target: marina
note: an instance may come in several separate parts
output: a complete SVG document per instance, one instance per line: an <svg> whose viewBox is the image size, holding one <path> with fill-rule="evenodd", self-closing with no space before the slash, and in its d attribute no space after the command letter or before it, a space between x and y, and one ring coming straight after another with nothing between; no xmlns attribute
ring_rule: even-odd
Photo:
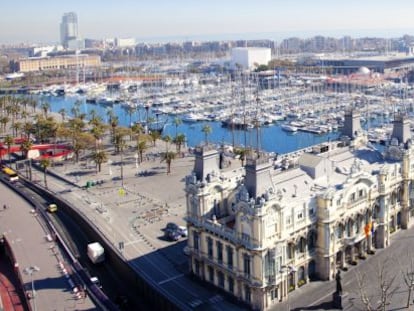
<svg viewBox="0 0 414 311"><path fill-rule="evenodd" d="M135 123L147 124L149 129L162 131L162 135L174 137L178 133L185 134L187 147L194 147L206 139L202 130L205 125L211 126L208 141L217 144L256 148L279 154L287 153L329 140L337 139L343 124L345 109L356 108L361 112L361 121L363 128L367 130L370 142L381 144L389 136L394 113L405 110L409 117L413 109L413 103L408 90L396 92L396 87L404 90L404 86L392 83L368 88L356 88L347 92L337 92L329 88L324 84L318 88L314 86L304 87L287 86L270 89L260 89L253 83L255 78L247 86L243 85L235 78L219 76L206 82L206 77L195 75L184 79L165 77L149 84L139 81L121 81L117 84L91 83L74 86L55 85L32 92L31 96L41 102L48 102L53 112L65 111L69 117L75 104L86 118L94 112L107 122L111 113L119 118L119 125L128 127Z"/></svg>

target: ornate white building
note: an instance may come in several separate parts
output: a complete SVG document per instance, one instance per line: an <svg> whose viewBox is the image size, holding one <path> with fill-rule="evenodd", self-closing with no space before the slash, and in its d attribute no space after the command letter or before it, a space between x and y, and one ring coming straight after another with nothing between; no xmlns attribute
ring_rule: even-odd
<svg viewBox="0 0 414 311"><path fill-rule="evenodd" d="M311 152L300 154L283 160L286 165L281 166L261 153L252 153L248 158L245 166L236 169L228 167L222 168L223 156L210 145L196 147L196 158L193 172L186 180L188 243L190 251L190 269L194 275L220 288L256 309L264 310L287 298L288 293L314 279L332 280L337 269L347 270L347 266L356 264L370 255L375 255L375 249L387 247L393 233L412 225L414 190L414 149L411 145L409 122L402 115L395 118L391 141L382 154L371 146L360 126L358 112L346 112L342 139L313 147Z"/></svg>

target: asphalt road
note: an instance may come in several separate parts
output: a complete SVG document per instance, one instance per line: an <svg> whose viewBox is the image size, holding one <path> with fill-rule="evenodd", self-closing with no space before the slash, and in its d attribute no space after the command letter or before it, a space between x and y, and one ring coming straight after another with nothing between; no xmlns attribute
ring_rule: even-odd
<svg viewBox="0 0 414 311"><path fill-rule="evenodd" d="M60 262L66 262L65 257L54 242L48 242L46 239L47 230L37 214L33 212L33 207L26 201L6 186L0 183L0 191L1 203L8 206L7 210L2 209L0 213L0 228L10 243L17 260L18 268L22 277L24 289L30 294L32 290L32 278L35 289L35 299L30 300L31 305L33 310L51 311L58 310L90 310L94 308L94 304L88 299L76 299L66 278L58 264ZM38 267L31 273L25 273L25 268ZM55 252L51 249L53 245Z"/></svg>

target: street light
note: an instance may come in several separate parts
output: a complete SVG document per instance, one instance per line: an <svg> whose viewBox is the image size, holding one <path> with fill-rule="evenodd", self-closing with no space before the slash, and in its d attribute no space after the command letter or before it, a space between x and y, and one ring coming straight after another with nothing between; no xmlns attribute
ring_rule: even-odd
<svg viewBox="0 0 414 311"><path fill-rule="evenodd" d="M288 281L290 272L291 273L296 272L296 268L294 266L288 265L289 266L283 265L280 270L279 272L283 274L285 271L286 273L286 296L287 310L290 311L289 296L289 286Z"/></svg>
<svg viewBox="0 0 414 311"><path fill-rule="evenodd" d="M138 160L139 156L138 153L135 153L134 155L135 161L135 165L138 170Z"/></svg>
<svg viewBox="0 0 414 311"><path fill-rule="evenodd" d="M25 267L24 272L29 275L30 275L31 280L32 294L34 307L34 311L38 310L37 309L35 297L36 296L34 282L33 277L33 273L36 272L40 271L40 268L36 266Z"/></svg>

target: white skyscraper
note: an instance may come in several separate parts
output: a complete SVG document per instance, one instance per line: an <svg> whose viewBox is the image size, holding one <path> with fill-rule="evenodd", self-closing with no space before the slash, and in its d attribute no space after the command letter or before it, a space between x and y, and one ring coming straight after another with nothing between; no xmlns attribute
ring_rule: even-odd
<svg viewBox="0 0 414 311"><path fill-rule="evenodd" d="M78 37L78 22L76 13L72 12L68 12L70 13L65 13L62 18L62 21L60 25L61 41L61 42L64 47L68 47L68 42L71 40L77 39Z"/></svg>

